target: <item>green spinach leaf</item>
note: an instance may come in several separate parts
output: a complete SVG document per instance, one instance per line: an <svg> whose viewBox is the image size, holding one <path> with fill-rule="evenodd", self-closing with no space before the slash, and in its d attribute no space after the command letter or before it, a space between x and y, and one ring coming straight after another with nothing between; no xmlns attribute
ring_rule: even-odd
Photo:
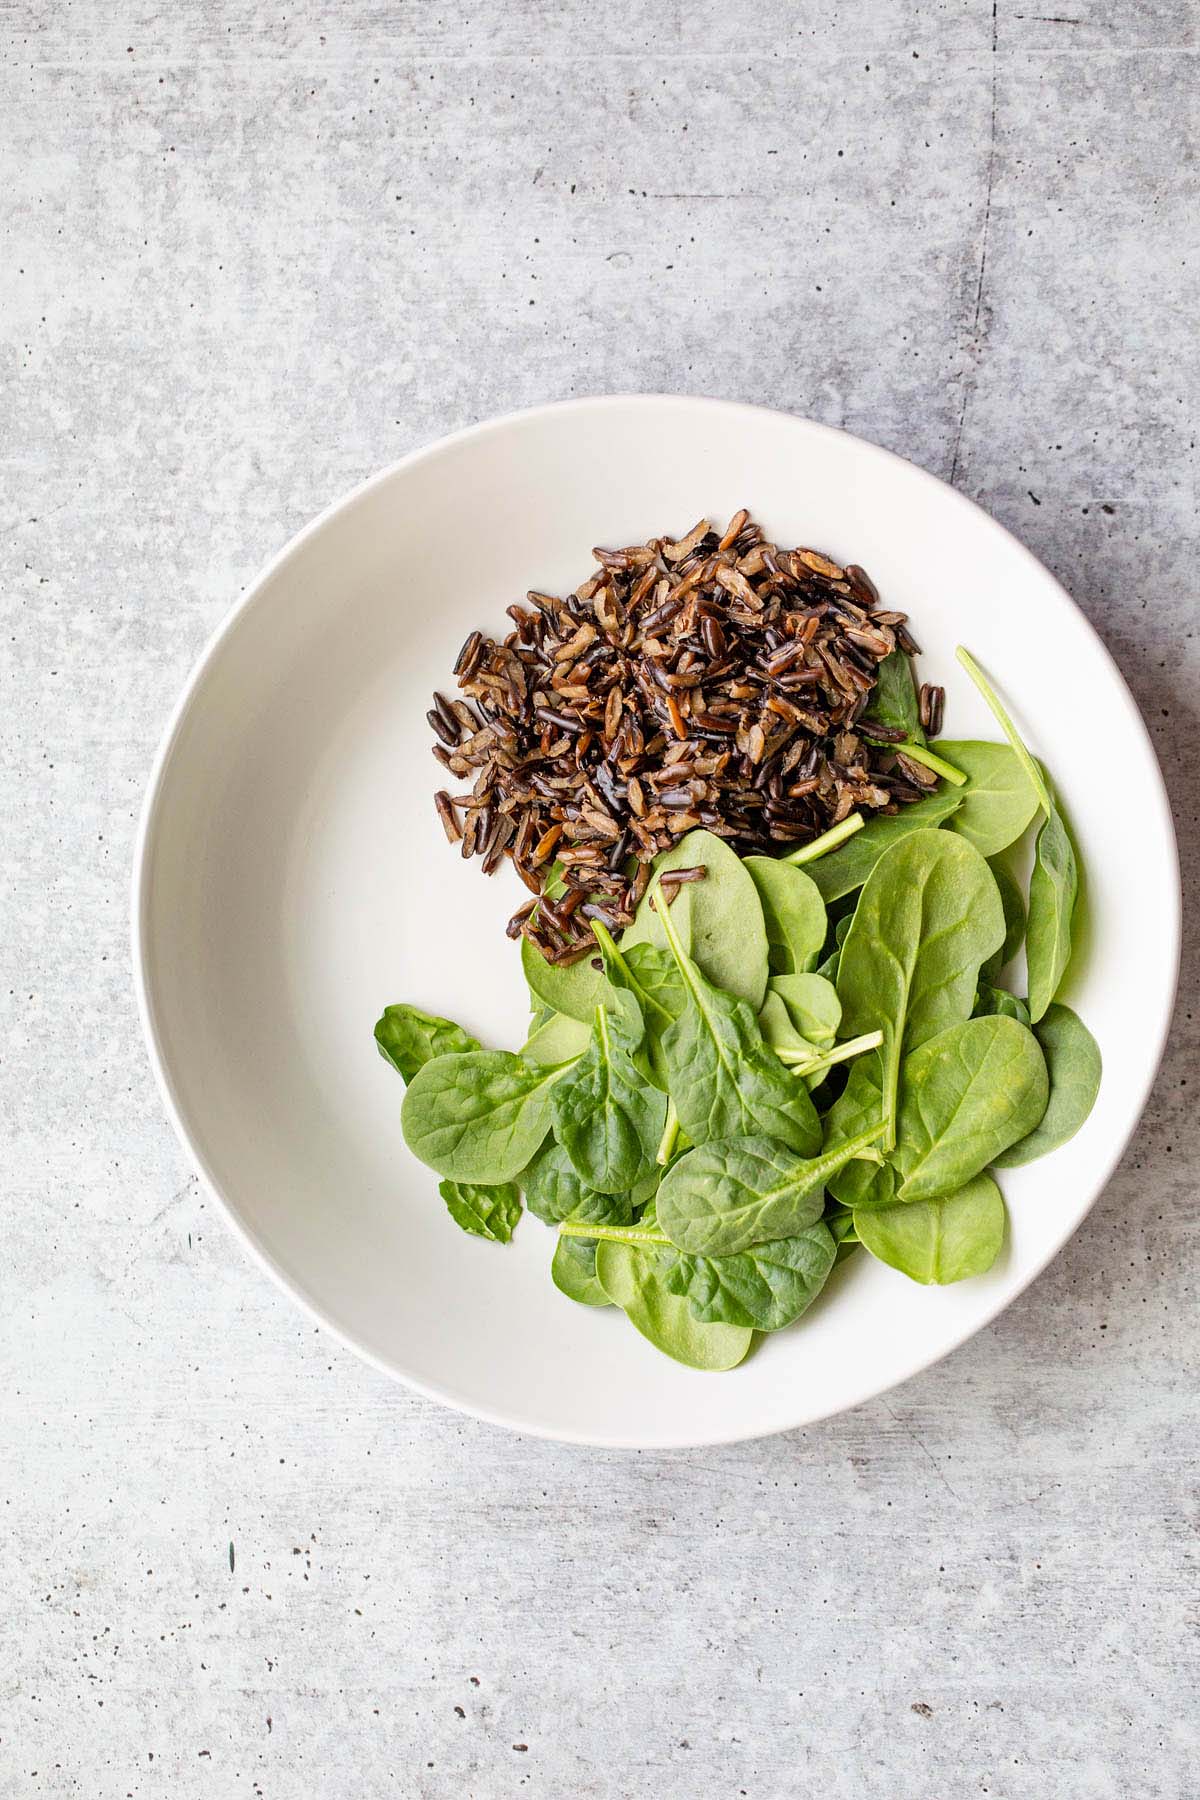
<svg viewBox="0 0 1200 1800"><path fill-rule="evenodd" d="M884 658L878 667L875 687L872 692L868 709L862 721L865 735L869 735L870 722L874 720L891 729L903 731L909 743L922 746L928 741L920 722L919 704L911 660L903 649L896 648Z"/></svg>
<svg viewBox="0 0 1200 1800"><path fill-rule="evenodd" d="M642 1037L640 1012L630 992L610 989L613 1004L598 1004L587 1050L552 1089L552 1108L555 1133L584 1182L599 1192L614 1194L628 1191L652 1168L666 1119L666 1095L648 1083L633 1062Z"/></svg>
<svg viewBox="0 0 1200 1800"><path fill-rule="evenodd" d="M747 856L742 864L753 880L761 905L768 943L771 975L790 975L815 970L827 930L826 908L816 884L804 870L771 857Z"/></svg>
<svg viewBox="0 0 1200 1800"><path fill-rule="evenodd" d="M663 1252L655 1248L608 1240L597 1243L595 1263L597 1277L610 1300L621 1308L637 1330L665 1354L690 1367L711 1372L729 1370L742 1361L752 1345L751 1329L727 1324L705 1324L695 1318L688 1300L669 1292L661 1265ZM653 1227L653 1206L648 1211L648 1224Z"/></svg>
<svg viewBox="0 0 1200 1800"><path fill-rule="evenodd" d="M1045 817L1036 841L1034 867L1030 878L1027 941L1029 1004L1033 1021L1040 1020L1060 988L1071 955L1072 941L1071 928L1079 887L1079 873L1070 834L1058 808L1049 783L1016 730L1015 725L974 658L960 645L956 653L1005 733L1034 790Z"/></svg>
<svg viewBox="0 0 1200 1800"><path fill-rule="evenodd" d="M512 1180L524 1169L549 1130L552 1088L571 1064L555 1068L531 1067L509 1052L478 1051L440 1056L423 1065L407 1089L400 1118L407 1145L419 1159L449 1179L493 1185Z"/></svg>
<svg viewBox="0 0 1200 1800"><path fill-rule="evenodd" d="M820 1292L834 1264L836 1244L825 1223L815 1222L791 1237L762 1244L737 1254L706 1257L679 1254L671 1261L665 1258L664 1281L669 1291L689 1299L694 1317L705 1323L719 1322L765 1331L781 1330L801 1315Z"/></svg>
<svg viewBox="0 0 1200 1800"><path fill-rule="evenodd" d="M899 1071L904 1054L952 1024L970 1017L981 965L1004 941L1004 920L999 892L986 862L966 840L950 832L926 831L908 836L886 852L868 878L841 953L837 987L843 1010L842 1031L853 1036L879 1029L885 1034L881 1055L885 1151L894 1145Z"/></svg>
<svg viewBox="0 0 1200 1800"><path fill-rule="evenodd" d="M957 1191L943 1198L854 1212L854 1227L859 1240L874 1257L922 1284L947 1284L988 1271L1002 1247L1005 1225L1005 1206L997 1185L987 1174L979 1174Z"/></svg>
<svg viewBox="0 0 1200 1800"><path fill-rule="evenodd" d="M1031 1022L1027 1003L1004 989L981 982L972 1016L979 1017L1000 1015L1012 1018L1027 1027Z"/></svg>
<svg viewBox="0 0 1200 1800"><path fill-rule="evenodd" d="M375 1027L374 1034L380 1053L402 1076L406 1083L411 1081L423 1065L437 1056L463 1053L481 1048L477 1040L454 1022L406 1004L387 1006Z"/></svg>
<svg viewBox="0 0 1200 1800"><path fill-rule="evenodd" d="M1005 919L1005 937L1003 945L982 966L981 979L991 984L1016 955L1024 938L1026 921L1025 904L1021 890L1003 857L998 856L987 860L1000 894Z"/></svg>
<svg viewBox="0 0 1200 1800"><path fill-rule="evenodd" d="M520 950L523 973L533 996L555 1012L564 1014L590 1026L603 982L602 972L593 966L593 959L585 955L569 965L555 965L548 962L537 947L526 936L522 936ZM561 864L552 865L544 889L545 895L553 901L567 890Z"/></svg>
<svg viewBox="0 0 1200 1800"><path fill-rule="evenodd" d="M683 1130L692 1143L763 1132L801 1153L813 1153L821 1143L821 1127L806 1086L791 1076L767 1047L748 1003L713 986L683 951L670 908L663 914L669 946L687 991L687 1007L665 1032L662 1041L671 1095Z"/></svg>
<svg viewBox="0 0 1200 1800"><path fill-rule="evenodd" d="M771 977L759 1019L760 1028L768 1045L786 1060L804 1060L832 1047L841 1021L841 1005L834 985L818 973Z"/></svg>
<svg viewBox="0 0 1200 1800"><path fill-rule="evenodd" d="M1088 1117L1098 1094L1102 1072L1101 1054L1095 1039L1071 1008L1053 1002L1033 1030L1046 1060L1049 1079L1049 1099L1042 1118L1032 1131L993 1159L997 1168L1019 1167L1059 1147L1073 1137Z"/></svg>
<svg viewBox="0 0 1200 1800"><path fill-rule="evenodd" d="M856 1138L882 1119L882 1071L879 1055L862 1056L852 1067L845 1087L826 1115L825 1151L831 1151ZM876 1162L856 1158L848 1162L831 1177L827 1185L831 1194L845 1207L869 1204L888 1204L894 1201L897 1182L896 1170L890 1161Z"/></svg>
<svg viewBox="0 0 1200 1800"><path fill-rule="evenodd" d="M1045 1060L1032 1031L1008 1017L991 1016L960 1023L921 1044L904 1061L895 1163L902 1180L897 1195L902 1202L938 1198L959 1189L1034 1128L1046 1110L1049 1088Z"/></svg>
<svg viewBox="0 0 1200 1800"><path fill-rule="evenodd" d="M1062 983L1072 952L1072 924L1078 888L1078 871L1073 847L1064 819L1054 805L1037 835L1034 864L1030 878L1026 949L1030 1013L1035 1022L1044 1016Z"/></svg>
<svg viewBox="0 0 1200 1800"><path fill-rule="evenodd" d="M596 1244L585 1239L559 1237L556 1242L551 1264L551 1277L555 1287L567 1297L579 1304L597 1307L607 1307L612 1303L596 1275Z"/></svg>
<svg viewBox="0 0 1200 1800"><path fill-rule="evenodd" d="M1022 836L1038 809L1038 796L1020 759L1010 746L986 741L939 741L939 750L943 750L950 761L966 773L968 781L962 792L962 804L948 822L950 829L966 837L985 858L992 858Z"/></svg>
<svg viewBox="0 0 1200 1800"><path fill-rule="evenodd" d="M668 910L683 949L712 984L747 1001L756 1012L761 1005L768 975L767 936L757 889L741 860L724 841L705 831L693 831L654 862L654 877L620 946L623 952L640 942L666 948L663 918L653 900L662 873L701 865L708 871L704 880L684 884Z"/></svg>
<svg viewBox="0 0 1200 1800"><path fill-rule="evenodd" d="M618 947L602 923L592 922L610 988L633 997L642 1025L640 1065L651 1080L665 1092L667 1087L667 1068L662 1046L662 1034L683 1008L686 998L677 967L669 951L647 943L633 944L626 949Z"/></svg>
<svg viewBox="0 0 1200 1800"><path fill-rule="evenodd" d="M518 1054L528 1064L555 1066L579 1056L587 1047L590 1035L588 1027L566 1014L549 1013L531 1032Z"/></svg>
<svg viewBox="0 0 1200 1800"><path fill-rule="evenodd" d="M770 1138L750 1136L699 1146L670 1165L656 1196L658 1225L677 1249L704 1256L733 1255L754 1245L797 1235L822 1217L825 1184L850 1158L868 1153L881 1128L877 1122L855 1139L815 1158L805 1160Z"/></svg>
<svg viewBox="0 0 1200 1800"><path fill-rule="evenodd" d="M490 1186L444 1179L439 1185L439 1191L452 1218L465 1232L498 1242L508 1243L523 1210L518 1188L511 1182Z"/></svg>
<svg viewBox="0 0 1200 1800"><path fill-rule="evenodd" d="M948 788L936 791L904 807L894 815L877 815L843 845L806 868L827 904L863 886L882 856L896 844L917 832L939 827L956 812L962 803L962 791Z"/></svg>

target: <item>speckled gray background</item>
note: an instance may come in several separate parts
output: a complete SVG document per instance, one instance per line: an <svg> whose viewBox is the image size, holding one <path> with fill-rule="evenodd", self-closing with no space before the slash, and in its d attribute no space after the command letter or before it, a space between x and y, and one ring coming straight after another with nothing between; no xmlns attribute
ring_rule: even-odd
<svg viewBox="0 0 1200 1800"><path fill-rule="evenodd" d="M0 665L3 1209L0 1218L0 1793L353 1800L369 1795L937 1800L1101 1800L1196 1794L1194 1508L1196 1317L1188 1221L1196 1181L1197 965L1190 957L1172 1046L1139 1138L1086 1226L1029 1294L947 1363L851 1416L774 1441L699 1454L607 1454L548 1446L471 1423L390 1385L309 1327L242 1256L203 1197L158 1107L133 1015L126 938L128 860L142 785L168 709L205 637L266 556L324 504L403 451L480 417L551 397L635 388L695 391L771 403L847 427L903 452L983 501L1062 577L1118 656L1156 737L1192 870L1197 808L1197 6L1184 0L999 0L726 0L490 0L454 5L12 0L0 5L0 329L4 652Z"/></svg>

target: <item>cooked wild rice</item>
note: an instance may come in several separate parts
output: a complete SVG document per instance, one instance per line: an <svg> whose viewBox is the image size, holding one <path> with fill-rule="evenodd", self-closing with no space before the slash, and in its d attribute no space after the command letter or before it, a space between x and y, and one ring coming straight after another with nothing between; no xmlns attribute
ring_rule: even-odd
<svg viewBox="0 0 1200 1800"><path fill-rule="evenodd" d="M896 647L915 652L904 614L884 609L866 572L806 548L779 550L741 510L720 536L703 519L683 538L594 553L597 570L565 599L533 591L507 611L516 628L499 642L472 631L453 668L465 701L436 695L427 719L437 739L432 752L454 777L474 781L468 792L434 796L447 837L491 872L508 856L531 892L540 895L552 863L560 866L563 891L523 906L510 923L510 936L527 935L553 963L570 963L595 946L588 919L600 918L615 934L628 925L648 883L650 859L695 827L707 828L739 849L784 853L860 809L890 811L921 796L937 778L896 746L901 734L876 725L856 730L869 703L880 661ZM922 725L932 734L941 726L942 692L926 685L919 696Z"/></svg>

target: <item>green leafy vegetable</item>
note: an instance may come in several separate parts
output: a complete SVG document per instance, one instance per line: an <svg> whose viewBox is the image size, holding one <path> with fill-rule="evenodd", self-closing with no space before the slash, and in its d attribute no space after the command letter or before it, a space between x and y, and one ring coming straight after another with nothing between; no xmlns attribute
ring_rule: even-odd
<svg viewBox="0 0 1200 1800"><path fill-rule="evenodd" d="M756 1012L761 1005L768 975L768 945L762 911L755 884L735 852L720 839L705 831L693 831L654 862L655 878L639 906L634 922L621 939L622 952L639 942L667 947L662 914L653 902L660 877L671 870L703 866L708 872L703 880L682 885L669 909L681 947L712 984L747 1001Z"/></svg>
<svg viewBox="0 0 1200 1800"><path fill-rule="evenodd" d="M523 1170L543 1140L550 1125L551 1091L569 1064L556 1068L530 1067L510 1052L475 1051L438 1057L423 1065L408 1088L400 1114L406 1143L416 1156L443 1176L459 1181L498 1184L514 1179Z"/></svg>
<svg viewBox="0 0 1200 1800"><path fill-rule="evenodd" d="M1066 823L1058 809L1049 784L1016 730L1014 723L973 657L961 645L956 654L1002 727L1035 793L1045 817L1036 841L1034 867L1030 878L1026 952L1029 977L1029 1007L1034 1022L1040 1020L1059 990L1072 953L1071 927L1079 886L1077 862Z"/></svg>
<svg viewBox="0 0 1200 1800"><path fill-rule="evenodd" d="M902 1181L897 1196L902 1201L936 1198L956 1191L1034 1128L1046 1110L1049 1088L1044 1056L1031 1031L1011 1018L991 1015L956 1025L923 1043L905 1059L895 1162Z"/></svg>
<svg viewBox="0 0 1200 1800"><path fill-rule="evenodd" d="M677 1249L707 1256L735 1254L756 1244L797 1235L822 1217L824 1184L850 1158L868 1153L881 1128L878 1123L837 1149L811 1159L803 1159L770 1138L749 1136L704 1145L690 1151L669 1167L657 1194L658 1225Z"/></svg>
<svg viewBox="0 0 1200 1800"><path fill-rule="evenodd" d="M1035 1022L1044 1016L1062 983L1072 953L1072 924L1078 888L1078 872L1073 848L1064 819L1054 807L1038 832L1033 869L1030 876L1026 947L1030 1013Z"/></svg>
<svg viewBox="0 0 1200 1800"><path fill-rule="evenodd" d="M825 1151L832 1151L861 1135L882 1118L882 1070L879 1055L865 1055L853 1065L845 1087L826 1116ZM897 1180L896 1170L890 1161L875 1162L855 1158L835 1172L827 1184L830 1192L846 1207L870 1204L889 1204L895 1199Z"/></svg>
<svg viewBox="0 0 1200 1800"><path fill-rule="evenodd" d="M592 966L592 959L585 956L566 966L550 964L527 936L521 936L520 951L523 973L533 996L555 1012L561 1013L590 1026L603 981L603 974ZM545 895L553 901L567 891L562 867L557 863L552 866L544 888Z"/></svg>
<svg viewBox="0 0 1200 1800"><path fill-rule="evenodd" d="M760 901L768 942L771 975L790 975L814 970L819 959L827 928L826 910L820 892L809 875L802 869L770 857L748 856L743 865L752 878Z"/></svg>
<svg viewBox="0 0 1200 1800"><path fill-rule="evenodd" d="M642 1024L642 1063L649 1078L665 1091L667 1086L667 1069L662 1047L662 1034L683 1009L686 998L679 972L669 951L645 942L619 948L601 922L593 921L593 927L600 949L606 977L611 987L630 995L636 1003Z"/></svg>
<svg viewBox="0 0 1200 1800"><path fill-rule="evenodd" d="M519 1053L527 1064L555 1066L579 1056L587 1047L590 1035L588 1027L566 1014L551 1013L536 1024Z"/></svg>
<svg viewBox="0 0 1200 1800"><path fill-rule="evenodd" d="M950 829L966 837L985 858L991 858L1015 842L1025 832L1038 809L1038 796L1021 761L1010 746L988 742L939 740L939 745L951 762L963 770L968 778L960 806L947 823Z"/></svg>
<svg viewBox="0 0 1200 1800"><path fill-rule="evenodd" d="M979 1174L957 1191L941 1199L895 1205L853 1213L856 1236L874 1257L922 1284L947 1284L988 1271L1002 1247L1005 1225L1005 1206L998 1187L987 1174Z"/></svg>
<svg viewBox="0 0 1200 1800"><path fill-rule="evenodd" d="M452 1218L465 1232L498 1242L508 1243L523 1210L518 1188L511 1182L491 1186L443 1179L439 1185L439 1191Z"/></svg>
<svg viewBox="0 0 1200 1800"><path fill-rule="evenodd" d="M843 1009L842 1031L853 1036L879 1028L885 1034L881 1057L886 1150L894 1145L899 1069L903 1055L950 1025L970 1017L981 965L1004 941L1004 919L999 893L987 863L967 841L949 832L923 831L898 842L879 860L865 886L841 953L837 986Z"/></svg>
<svg viewBox="0 0 1200 1800"><path fill-rule="evenodd" d="M560 1237L556 1241L551 1264L551 1277L554 1284L565 1296L579 1304L597 1307L607 1307L612 1303L596 1275L596 1244L580 1238Z"/></svg>
<svg viewBox="0 0 1200 1800"><path fill-rule="evenodd" d="M678 1256L667 1265L663 1280L672 1294L683 1294L691 1303L692 1315L706 1325L747 1325L758 1332L776 1332L800 1317L826 1284L837 1248L825 1224L811 1224L791 1238L776 1238L772 1244L758 1244L733 1256Z"/></svg>
<svg viewBox="0 0 1200 1800"><path fill-rule="evenodd" d="M1005 937L1003 945L982 965L981 978L990 984L1015 956L1024 938L1026 919L1024 898L1019 887L1003 857L989 858L988 863L1000 894L1005 920Z"/></svg>
<svg viewBox="0 0 1200 1800"><path fill-rule="evenodd" d="M733 1255L702 1257L680 1254L666 1264L663 1280L670 1292L688 1297L695 1317L706 1324L720 1322L766 1331L780 1330L800 1316L820 1292L833 1265L837 1245L825 1224L817 1221L791 1237L762 1244Z"/></svg>
<svg viewBox="0 0 1200 1800"><path fill-rule="evenodd" d="M1093 1036L1071 1008L1053 1002L1033 1030L1045 1057L1049 1080L1049 1098L1042 1118L1031 1132L994 1158L995 1167L1006 1168L1023 1165L1059 1147L1073 1137L1088 1117L1098 1094L1102 1072L1101 1054Z"/></svg>
<svg viewBox="0 0 1200 1800"><path fill-rule="evenodd" d="M664 929L688 997L684 1012L665 1032L662 1041L671 1092L682 1128L693 1143L762 1132L802 1153L813 1153L821 1142L821 1127L806 1087L791 1077L765 1044L751 1008L745 1001L712 985L683 951L675 926L673 907L663 910Z"/></svg>
<svg viewBox="0 0 1200 1800"><path fill-rule="evenodd" d="M665 1354L690 1367L711 1372L729 1370L743 1360L752 1343L751 1329L723 1323L703 1324L694 1317L688 1300L670 1293L661 1269L662 1251L627 1242L601 1241L596 1245L596 1275L611 1301L622 1308L635 1328Z"/></svg>
<svg viewBox="0 0 1200 1800"><path fill-rule="evenodd" d="M903 649L895 648L878 666L876 682L863 723L864 732L868 734L872 719L890 729L903 731L908 742L922 747L926 742L926 735L921 725L918 700L911 659Z"/></svg>
<svg viewBox="0 0 1200 1800"><path fill-rule="evenodd" d="M817 973L774 977L770 979L758 1024L768 1045L786 1060L801 1061L832 1047L841 1021L842 1008L834 985Z"/></svg>
<svg viewBox="0 0 1200 1800"><path fill-rule="evenodd" d="M454 1022L406 1004L387 1006L375 1027L374 1035L381 1055L409 1082L427 1062L441 1055L465 1053L480 1048L479 1042Z"/></svg>
<svg viewBox="0 0 1200 1800"><path fill-rule="evenodd" d="M642 1038L641 1016L631 992L609 989L610 1002L597 1005L588 1048L552 1090L552 1110L556 1136L585 1182L600 1193L619 1193L629 1190L652 1168L666 1118L666 1095L648 1083L632 1060Z"/></svg>
<svg viewBox="0 0 1200 1800"><path fill-rule="evenodd" d="M980 1017L994 1015L1003 1015L1014 1019L1027 1027L1030 1023L1029 1007L1025 1002L1004 989L981 982L972 1016Z"/></svg>
<svg viewBox="0 0 1200 1800"><path fill-rule="evenodd" d="M903 808L894 815L877 815L846 843L811 866L808 871L827 904L863 886L882 856L897 843L917 832L938 827L951 817L963 802L959 790L939 790Z"/></svg>

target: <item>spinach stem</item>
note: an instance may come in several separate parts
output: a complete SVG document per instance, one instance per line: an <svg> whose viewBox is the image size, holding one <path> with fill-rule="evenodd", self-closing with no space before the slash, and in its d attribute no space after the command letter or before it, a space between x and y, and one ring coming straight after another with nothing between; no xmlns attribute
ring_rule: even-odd
<svg viewBox="0 0 1200 1800"><path fill-rule="evenodd" d="M679 1119L674 1100L668 1096L668 1105L664 1128L656 1156L657 1165L664 1167L670 1162L679 1133Z"/></svg>
<svg viewBox="0 0 1200 1800"><path fill-rule="evenodd" d="M662 1233L654 1229L639 1226L621 1227L598 1224L590 1224L584 1221L567 1220L560 1223L558 1230L560 1237L571 1237L620 1242L658 1247L668 1247L671 1241Z"/></svg>
<svg viewBox="0 0 1200 1800"><path fill-rule="evenodd" d="M882 1030L875 1030L837 1045L829 1052L814 1058L797 1057L793 1052L777 1052L783 1062L798 1076L804 1076L833 1066L858 1055L879 1047L883 1040Z"/></svg>
<svg viewBox="0 0 1200 1800"><path fill-rule="evenodd" d="M1010 716L973 656L960 644L956 651L957 659L965 669L1000 725L1026 773L1038 797L1039 802L1048 819L1052 809L1050 794L1041 772L1018 732Z"/></svg>
<svg viewBox="0 0 1200 1800"><path fill-rule="evenodd" d="M959 787L965 785L967 778L966 774L924 746L908 743L895 745L896 751L913 761L928 767L954 786Z"/></svg>
<svg viewBox="0 0 1200 1800"><path fill-rule="evenodd" d="M781 859L785 863L796 866L813 861L831 851L864 826L865 820L861 813L851 813L848 817L822 834Z"/></svg>

